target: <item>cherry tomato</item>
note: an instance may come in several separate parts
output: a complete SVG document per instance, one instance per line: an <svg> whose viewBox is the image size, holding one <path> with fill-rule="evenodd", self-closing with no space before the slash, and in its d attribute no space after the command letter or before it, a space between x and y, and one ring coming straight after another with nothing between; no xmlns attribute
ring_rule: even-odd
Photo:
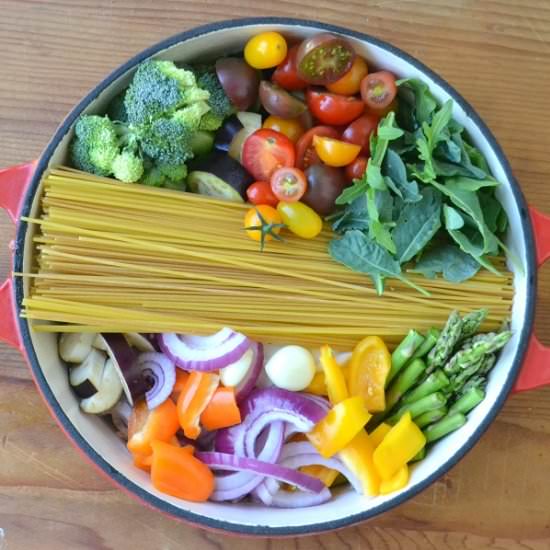
<svg viewBox="0 0 550 550"><path fill-rule="evenodd" d="M304 171L310 166L321 162L319 157L317 154L313 145L313 136L321 136L333 138L339 138L340 136L338 132L335 128L328 126L316 126L307 131L298 141L296 145L296 166Z"/></svg>
<svg viewBox="0 0 550 550"><path fill-rule="evenodd" d="M302 202L286 202L280 201L277 207L277 210L281 216L284 223L292 233L302 238L311 239L317 236L322 231L322 220L318 214L311 208Z"/></svg>
<svg viewBox="0 0 550 550"><path fill-rule="evenodd" d="M283 88L290 91L300 90L306 87L309 84L298 75L297 68L296 57L299 45L295 45L289 49L286 57L283 61L275 70L272 76L272 81Z"/></svg>
<svg viewBox="0 0 550 550"><path fill-rule="evenodd" d="M388 113L392 111L397 112L398 107L398 103L397 96L388 106L383 109L376 111L376 114L382 117L386 116Z"/></svg>
<svg viewBox="0 0 550 550"><path fill-rule="evenodd" d="M363 100L369 108L375 111L380 111L387 107L395 99L397 92L397 88L395 82L395 78L393 74L387 71L381 71L369 74L361 80L361 96Z"/></svg>
<svg viewBox="0 0 550 550"><path fill-rule="evenodd" d="M274 207L276 207L279 201L273 192L269 183L265 181L256 181L248 187L246 192L248 200L251 204L258 205L265 204Z"/></svg>
<svg viewBox="0 0 550 550"><path fill-rule="evenodd" d="M361 179L365 172L367 166L368 158L364 156L358 156L355 160L346 166L345 171L346 176L350 181L354 179Z"/></svg>
<svg viewBox="0 0 550 550"><path fill-rule="evenodd" d="M269 181L274 171L282 166L293 167L295 163L295 150L294 145L290 139L282 133L269 129L261 129L256 131L247 138L243 146L242 157L242 163L244 167L256 180L265 181Z"/></svg>
<svg viewBox="0 0 550 550"><path fill-rule="evenodd" d="M304 129L299 119L286 119L272 115L263 122L263 128L268 128L286 135L292 142L296 143L300 137L304 134Z"/></svg>
<svg viewBox="0 0 550 550"><path fill-rule="evenodd" d="M274 67L280 64L285 58L287 54L287 43L282 35L273 31L269 31L257 35L251 38L247 43L244 50L244 56L247 63L252 67L256 69L266 69Z"/></svg>
<svg viewBox="0 0 550 550"><path fill-rule="evenodd" d="M271 188L274 194L280 201L293 202L300 200L306 191L307 185L305 174L300 169L284 167L275 171L271 178Z"/></svg>
<svg viewBox="0 0 550 550"><path fill-rule="evenodd" d="M345 95L354 95L359 92L362 79L367 75L368 71L367 63L363 58L356 56L350 70L343 75L340 79L326 86L330 92Z"/></svg>
<svg viewBox="0 0 550 550"><path fill-rule="evenodd" d="M329 93L313 89L308 89L306 96L307 103L312 115L324 124L337 125L343 125L348 124L362 114L365 108L363 101L358 98Z"/></svg>
<svg viewBox="0 0 550 550"><path fill-rule="evenodd" d="M342 38L328 33L319 33L303 41L298 50L297 55L297 63L298 73L300 77L312 84L326 85L337 80L345 74L351 67L355 57L355 53L353 48L349 42Z"/></svg>
<svg viewBox="0 0 550 550"><path fill-rule="evenodd" d="M313 140L313 144L320 159L326 164L330 166L337 167L345 166L353 161L358 155L361 149L360 145L351 144L340 140L324 137L314 136Z"/></svg>
<svg viewBox="0 0 550 550"><path fill-rule="evenodd" d="M271 206L267 205L258 205L248 210L245 215L243 226L246 230L247 235L253 240L258 241L269 241L273 239L273 235L278 235L281 229L282 217L278 210Z"/></svg>
<svg viewBox="0 0 550 550"><path fill-rule="evenodd" d="M346 128L342 134L342 140L351 143L361 146L361 154L369 157L370 151L370 135L376 130L379 120L378 114L368 113L356 119Z"/></svg>

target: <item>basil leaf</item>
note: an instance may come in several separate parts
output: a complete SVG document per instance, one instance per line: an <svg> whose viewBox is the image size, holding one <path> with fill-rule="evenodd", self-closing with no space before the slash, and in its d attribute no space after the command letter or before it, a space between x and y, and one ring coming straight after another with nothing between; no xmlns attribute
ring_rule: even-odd
<svg viewBox="0 0 550 550"><path fill-rule="evenodd" d="M429 187L425 192L422 200L416 203L409 204L405 204L396 222L396 226L392 233L392 237L395 244L397 260L401 263L408 261L421 251L431 240L435 234L441 227L441 193Z"/></svg>
<svg viewBox="0 0 550 550"><path fill-rule="evenodd" d="M461 229L464 225L464 219L460 213L455 209L445 204L443 207L445 226L448 230L454 230Z"/></svg>
<svg viewBox="0 0 550 550"><path fill-rule="evenodd" d="M436 274L441 273L447 281L455 283L460 283L474 276L480 270L480 264L468 254L465 253L456 246L451 244L446 244L438 247L434 248L423 254L421 259L417 262L412 272L421 273L428 278L435 278Z"/></svg>
<svg viewBox="0 0 550 550"><path fill-rule="evenodd" d="M405 202L418 202L422 197L418 190L418 185L416 181L408 181L406 167L399 154L390 147L387 151L383 162L382 169L386 184L391 187L395 194L404 199ZM390 179L391 183L386 180L386 177Z"/></svg>

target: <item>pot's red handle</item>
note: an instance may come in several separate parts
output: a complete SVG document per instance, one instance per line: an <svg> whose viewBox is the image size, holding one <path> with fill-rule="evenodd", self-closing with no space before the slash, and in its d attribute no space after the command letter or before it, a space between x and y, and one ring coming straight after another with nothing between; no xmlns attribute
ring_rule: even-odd
<svg viewBox="0 0 550 550"><path fill-rule="evenodd" d="M24 198L36 166L36 161L0 170L0 207L6 211L13 222L17 223ZM23 352L20 332L18 327L13 286L13 277L9 276L0 286L0 340L9 344ZM13 265L13 255L15 247L14 240L10 244L11 267Z"/></svg>
<svg viewBox="0 0 550 550"><path fill-rule="evenodd" d="M530 340L525 360L513 390L515 392L523 391L550 384L550 348L545 346L540 342L534 333ZM531 219L534 232L537 261L539 267L550 258L550 217L543 214L531 207L530 209Z"/></svg>

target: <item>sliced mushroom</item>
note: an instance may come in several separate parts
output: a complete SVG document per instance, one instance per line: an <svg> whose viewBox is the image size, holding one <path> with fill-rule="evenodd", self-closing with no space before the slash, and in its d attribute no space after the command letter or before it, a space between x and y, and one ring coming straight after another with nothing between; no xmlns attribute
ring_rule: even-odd
<svg viewBox="0 0 550 550"><path fill-rule="evenodd" d="M70 383L77 395L83 398L88 398L95 394L100 388L104 369L107 358L106 354L98 349L92 348L92 350L80 365L71 368L69 378Z"/></svg>
<svg viewBox="0 0 550 550"><path fill-rule="evenodd" d="M92 344L96 337L96 333L64 333L60 336L58 345L61 358L65 361L71 363L82 363L92 350Z"/></svg>
<svg viewBox="0 0 550 550"><path fill-rule="evenodd" d="M107 359L98 391L93 395L81 401L80 406L84 412L92 414L102 414L108 412L119 400L122 394L123 390L119 375L111 359Z"/></svg>

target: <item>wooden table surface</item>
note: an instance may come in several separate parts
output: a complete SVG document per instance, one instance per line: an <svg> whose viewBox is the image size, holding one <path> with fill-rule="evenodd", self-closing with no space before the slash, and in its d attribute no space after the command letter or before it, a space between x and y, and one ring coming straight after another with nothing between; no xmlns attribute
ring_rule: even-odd
<svg viewBox="0 0 550 550"><path fill-rule="evenodd" d="M413 54L442 75L472 103L497 136L530 203L550 213L550 2L546 0L352 0L337 3L329 0L279 0L163 0L151 1L111 0L0 0L0 167L36 158L63 117L87 90L131 55L167 36L200 24L231 17L262 16L313 17L380 37ZM550 549L550 388L513 396L474 450L449 473L415 499L369 523L332 534L282 541L237 540L186 526L138 505L97 473L67 441L47 411L19 354L0 344L0 550L99 549L285 549L291 547L303 549L500 548ZM550 344L550 269L541 272L537 326L541 338ZM8 270L7 245L13 231L0 211L0 275L3 280Z"/></svg>

